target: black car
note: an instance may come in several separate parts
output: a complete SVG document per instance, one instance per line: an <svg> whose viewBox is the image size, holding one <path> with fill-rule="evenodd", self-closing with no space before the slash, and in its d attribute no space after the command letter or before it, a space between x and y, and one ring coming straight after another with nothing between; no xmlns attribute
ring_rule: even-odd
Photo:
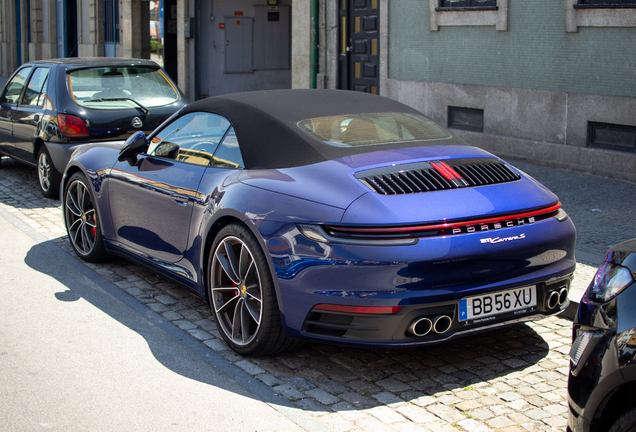
<svg viewBox="0 0 636 432"><path fill-rule="evenodd" d="M570 408L568 431L588 431L592 432L611 431L636 431L636 271L636 238L611 248L581 301L573 329L573 342L570 354L570 370L568 386L568 400Z"/></svg>
<svg viewBox="0 0 636 432"><path fill-rule="evenodd" d="M7 82L0 96L0 156L5 155L38 168L40 187L45 197L57 197L62 173L73 151L80 145L106 141L123 141L138 129L149 133L188 102L178 88L155 62L147 60L110 58L66 58L32 62L22 65Z"/></svg>

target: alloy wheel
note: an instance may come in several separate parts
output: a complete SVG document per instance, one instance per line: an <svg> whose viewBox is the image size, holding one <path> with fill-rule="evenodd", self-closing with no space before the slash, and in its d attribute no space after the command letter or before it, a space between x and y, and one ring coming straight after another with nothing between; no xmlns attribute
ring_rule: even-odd
<svg viewBox="0 0 636 432"><path fill-rule="evenodd" d="M51 186L51 165L49 161L48 155L43 151L39 153L38 162L38 174L40 185L43 191L48 191Z"/></svg>
<svg viewBox="0 0 636 432"><path fill-rule="evenodd" d="M86 185L80 180L74 180L67 189L65 203L66 221L69 237L76 251L82 255L88 255L94 250L97 233L97 224L95 208L89 191Z"/></svg>
<svg viewBox="0 0 636 432"><path fill-rule="evenodd" d="M223 332L234 344L241 346L249 344L256 336L261 325L262 311L262 284L254 257L248 245L236 236L227 236L220 241L214 253L211 268L211 292L213 308Z"/></svg>

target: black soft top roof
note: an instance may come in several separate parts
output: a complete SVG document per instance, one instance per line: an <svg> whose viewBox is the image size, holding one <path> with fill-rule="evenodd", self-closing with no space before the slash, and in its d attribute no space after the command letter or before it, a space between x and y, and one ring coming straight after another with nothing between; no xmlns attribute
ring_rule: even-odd
<svg viewBox="0 0 636 432"><path fill-rule="evenodd" d="M332 146L301 130L297 125L299 121L317 117L363 113L375 113L394 112L422 114L408 106L387 98L366 93L340 90L316 90L297 89L293 90L275 90L237 93L212 97L194 102L184 108L180 115L200 111L214 113L228 118L234 126L245 166L249 169L273 169L300 166L367 152L398 148L440 144L435 141L425 141L350 147Z"/></svg>

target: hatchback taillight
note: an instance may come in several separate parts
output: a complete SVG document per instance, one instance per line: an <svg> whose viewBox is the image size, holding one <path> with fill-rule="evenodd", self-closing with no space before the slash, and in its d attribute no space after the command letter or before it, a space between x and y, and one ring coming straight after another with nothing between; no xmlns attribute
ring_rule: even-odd
<svg viewBox="0 0 636 432"><path fill-rule="evenodd" d="M64 114L58 114L58 120L60 129L63 135L70 138L85 137L89 137L89 131L85 121L78 117L72 115Z"/></svg>

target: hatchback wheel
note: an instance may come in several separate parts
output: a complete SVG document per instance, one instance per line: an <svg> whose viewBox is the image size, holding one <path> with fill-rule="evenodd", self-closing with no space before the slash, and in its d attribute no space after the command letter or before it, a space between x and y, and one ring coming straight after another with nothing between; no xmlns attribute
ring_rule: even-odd
<svg viewBox="0 0 636 432"><path fill-rule="evenodd" d="M39 183L43 195L48 198L58 198L59 194L59 187L61 179L61 176L55 167L45 146L42 146L38 152L37 163Z"/></svg>
<svg viewBox="0 0 636 432"><path fill-rule="evenodd" d="M76 173L70 179L64 194L63 204L65 224L72 247L80 258L89 262L97 262L103 260L107 255L104 247L100 224L98 218L91 189L84 175L80 173Z"/></svg>
<svg viewBox="0 0 636 432"><path fill-rule="evenodd" d="M209 277L209 296L212 309L222 335L231 348L237 353L251 356L270 355L298 347L301 342L290 339L283 333L276 296L265 256L256 239L247 228L239 224L231 224L222 229L215 241L208 261Z"/></svg>

